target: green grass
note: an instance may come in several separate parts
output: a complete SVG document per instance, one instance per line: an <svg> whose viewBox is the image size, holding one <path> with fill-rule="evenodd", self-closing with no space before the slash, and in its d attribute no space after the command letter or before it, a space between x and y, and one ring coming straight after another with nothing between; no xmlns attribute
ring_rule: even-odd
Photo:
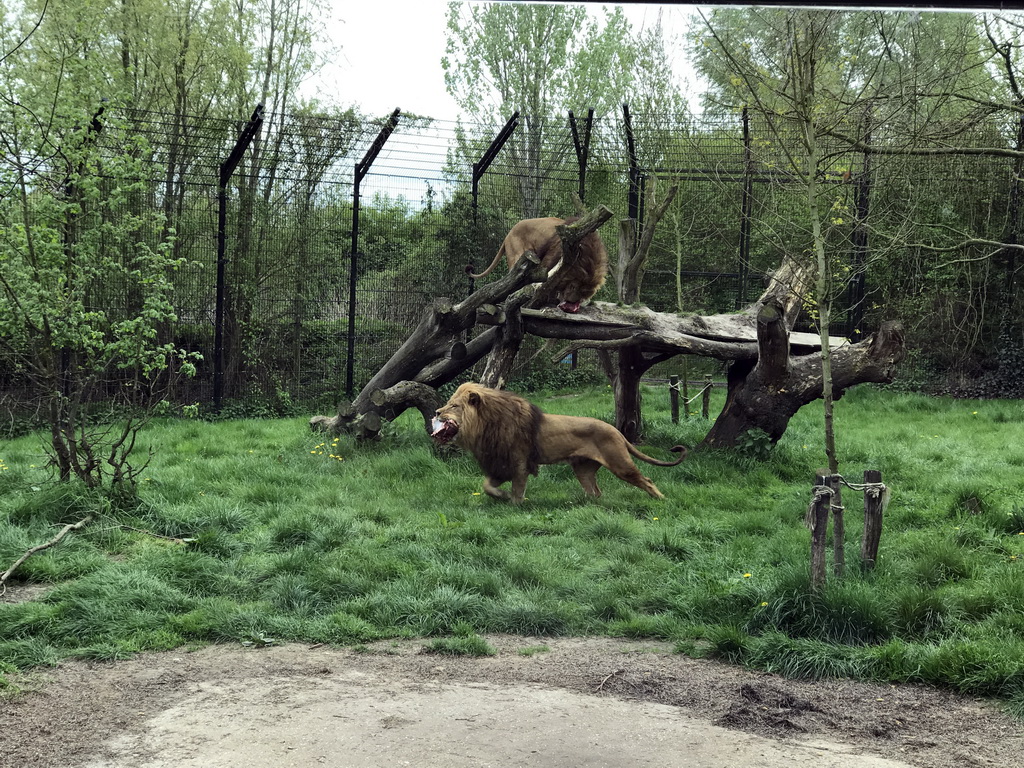
<svg viewBox="0 0 1024 768"><path fill-rule="evenodd" d="M802 525L815 469L823 465L820 404L803 408L778 446L763 460L731 452L696 452L675 468L641 466L668 497L658 502L603 471L597 476L605 495L597 501L585 497L567 466L545 467L529 483L526 503L515 508L480 494L481 476L472 457L436 458L417 413L406 414L370 445L312 435L303 420L155 421L141 435L140 451L155 451L135 505L113 507L98 494L51 482L37 436L9 442L0 448L0 564L3 568L67 523L98 512L91 526L27 560L12 580L51 585L45 595L34 602L0 605L0 688L10 685L2 675L66 658L119 659L134 653L206 642L322 642L358 646L388 638L423 638L432 653L487 654L486 633L528 636L599 635L667 640L683 651L798 677L838 676L924 683L1005 699L1010 711L1024 712L1024 441L1018 439L1024 404L1007 401L954 401L857 387L835 406L841 469L852 483L867 469L880 469L891 492L878 568L865 576L858 566L861 496L845 489L848 575L816 593L808 586L808 532ZM647 451L662 458L673 443L697 444L710 426L701 418L670 424L666 389L646 388ZM613 419L610 393L600 389L533 398L548 411Z"/></svg>

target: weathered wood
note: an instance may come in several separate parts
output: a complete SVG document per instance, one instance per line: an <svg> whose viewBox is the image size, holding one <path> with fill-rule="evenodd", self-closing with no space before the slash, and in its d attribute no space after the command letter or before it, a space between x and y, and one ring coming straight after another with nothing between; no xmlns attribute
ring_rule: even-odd
<svg viewBox="0 0 1024 768"><path fill-rule="evenodd" d="M678 189L678 185L673 183L664 197L648 210L639 242L635 242L635 224L632 223L620 230L620 250L618 258L617 285L620 301L628 305L638 303L647 260L657 225L669 207ZM631 250L622 250L624 245ZM634 241L636 250L631 249ZM630 238L629 232L634 233Z"/></svg>
<svg viewBox="0 0 1024 768"><path fill-rule="evenodd" d="M741 314L699 316L656 312L645 307L625 307L605 302L593 302L571 315L555 308L538 309L526 308L522 311L525 332L535 336L579 342L578 348L613 349L632 343L640 343L645 350L679 354L691 354L723 360L756 359L758 353L756 318ZM820 349L820 338L814 334L790 334L790 346L793 351L803 353ZM500 324L502 317L479 315L478 322L487 325ZM844 347L849 342L841 337L834 337L830 339L833 349Z"/></svg>
<svg viewBox="0 0 1024 768"><path fill-rule="evenodd" d="M704 374L704 388L702 392L702 416L706 421L710 416L710 403L712 384L712 374Z"/></svg>
<svg viewBox="0 0 1024 768"><path fill-rule="evenodd" d="M639 345L626 345L619 350L616 374L612 382L613 395L615 404L616 419L615 426L630 442L639 442L642 436L642 419L640 382L642 375L648 368Z"/></svg>
<svg viewBox="0 0 1024 768"><path fill-rule="evenodd" d="M842 503L841 485L839 475L830 475L826 480L826 484L832 492L830 507L832 515L833 557L833 570L836 578L843 578L845 571L845 530L844 509Z"/></svg>
<svg viewBox="0 0 1024 768"><path fill-rule="evenodd" d="M619 220L618 250L615 268L616 290L616 295L622 300L630 291L626 284L626 267L636 251L637 233L637 220L628 218Z"/></svg>
<svg viewBox="0 0 1024 768"><path fill-rule="evenodd" d="M0 596L6 591L6 583L16 570L34 554L57 545L70 533L81 529L93 522L94 516L90 514L77 522L65 525L53 538L45 542L27 549L19 558L0 575Z"/></svg>
<svg viewBox="0 0 1024 768"><path fill-rule="evenodd" d="M819 589L824 586L826 578L826 555L827 533L831 492L826 482L829 475L827 470L818 470L812 490L812 500L807 517L807 521L811 534L811 542L810 563L811 585L813 589Z"/></svg>
<svg viewBox="0 0 1024 768"><path fill-rule="evenodd" d="M522 344L524 336L523 324L520 312L522 306L534 298L525 290L505 301L505 321L499 329L498 337L493 345L479 383L485 386L496 389L504 389Z"/></svg>
<svg viewBox="0 0 1024 768"><path fill-rule="evenodd" d="M863 570L870 571L875 567L878 557L878 553L883 526L883 518L886 499L888 491L882 483L882 473L877 470L865 470L864 475L864 531L861 546L861 565Z"/></svg>
<svg viewBox="0 0 1024 768"><path fill-rule="evenodd" d="M792 416L804 405L822 397L823 389L820 355L784 356L782 352L785 336L785 316L779 304L770 298L759 315L759 344L763 352L752 367L748 360L738 360L730 367L725 407L701 445L733 448L741 436L751 429L761 429L776 443L783 435ZM902 326L897 323L885 323L876 335L856 344L848 344L834 350L831 357L834 399L839 400L847 388L857 383L891 381L904 354Z"/></svg>
<svg viewBox="0 0 1024 768"><path fill-rule="evenodd" d="M430 432L431 423L434 413L441 404L441 400L434 388L422 383L413 381L402 381L386 389L377 390L370 395L370 400L385 419L392 420L399 414L412 407L420 411L426 431Z"/></svg>
<svg viewBox="0 0 1024 768"><path fill-rule="evenodd" d="M500 326L495 326L487 329L465 344L465 354L458 358L452 357L442 358L426 366L417 374L413 380L436 388L450 382L485 357L492 347L500 332Z"/></svg>
<svg viewBox="0 0 1024 768"><path fill-rule="evenodd" d="M507 276L484 286L458 305L439 299L402 347L373 378L353 402L342 406L336 416L311 418L311 426L332 431L347 430L366 437L376 433L364 420L369 411L378 411L368 394L406 380L436 386L447 383L477 362L501 339L499 350L492 355L484 376L489 383L504 386L523 333L570 342L570 349L594 348L613 386L616 408L616 424L631 441L639 439L642 428L639 381L650 366L679 354L694 354L730 362L725 406L701 446L735 446L737 439L751 429L763 429L774 443L783 435L793 414L803 405L822 396L821 358L809 353L822 347L818 335L791 332L814 268L789 257L773 274L761 299L740 313L702 316L655 312L647 308L593 302L573 315L552 307L521 309L512 320L513 306L538 302L522 288L530 283L543 282L547 273L533 254L524 254ZM902 327L890 322L868 340L853 345L840 338L830 339L835 400L851 385L865 381L890 382L904 353ZM648 246L653 224L647 225L637 246L633 221L620 222L620 256L617 280L621 294L633 274L630 260ZM578 253L578 241L613 214L603 207L558 230L563 240L563 266ZM492 326L467 342L466 331L476 323ZM703 415L710 416L707 399Z"/></svg>
<svg viewBox="0 0 1024 768"><path fill-rule="evenodd" d="M679 377L676 375L670 375L669 380L669 388L670 404L671 420L673 424L679 424Z"/></svg>
<svg viewBox="0 0 1024 768"><path fill-rule="evenodd" d="M447 358L447 370L457 367L462 371L474 364L469 353L459 361L447 356L454 345L462 343L461 336L475 324L480 308L486 305L495 305L530 283L542 281L548 275L535 254L527 251L505 276L478 289L463 301L455 304L446 299L438 299L424 314L418 326L400 348L371 379L351 404L345 404L335 417L312 417L310 426L332 432L349 431L360 437L375 437L379 432L380 419L378 410L370 398L373 393L392 386L401 381L417 379L422 370L442 358ZM493 343L496 333L489 338Z"/></svg>

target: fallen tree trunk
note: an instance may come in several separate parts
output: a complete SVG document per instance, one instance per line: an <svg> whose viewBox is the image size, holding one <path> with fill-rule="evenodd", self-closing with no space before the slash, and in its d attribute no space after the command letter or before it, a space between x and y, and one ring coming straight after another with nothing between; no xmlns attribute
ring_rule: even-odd
<svg viewBox="0 0 1024 768"><path fill-rule="evenodd" d="M311 427L333 432L348 431L360 437L376 437L384 421L391 420L410 407L418 407L426 422L437 405L426 389L446 384L491 353L481 381L489 386L504 387L524 334L569 342L561 356L583 347L597 350L615 391L616 426L633 442L641 436L639 379L653 365L682 353L730 361L726 406L701 445L732 446L749 430L761 429L777 442L800 407L822 396L821 339L818 334L791 332L814 268L789 257L776 270L760 299L739 313L702 316L655 312L647 308L594 302L573 315L553 307L531 308L537 297L531 283L542 282L548 274L533 253L525 253L505 277L484 286L458 305L441 299L432 306L408 339L351 403L342 406L335 417L318 416L310 420ZM858 382L890 382L904 354L902 328L891 322L868 340L852 345L842 338L830 339L835 395ZM606 208L600 208L560 230L567 260L579 251L572 246L612 215ZM476 324L490 327L465 342L466 332Z"/></svg>
<svg viewBox="0 0 1024 768"><path fill-rule="evenodd" d="M702 442L701 446L732 447L748 430L764 430L774 444L782 437L792 416L804 405L822 397L822 366L819 354L791 355L784 306L770 299L760 310L757 319L759 353L755 362L743 360L730 366L726 404L711 430ZM832 351L833 388L837 400L851 385L867 382L890 382L905 354L902 327L897 322L883 324L878 332L862 342L842 345Z"/></svg>
<svg viewBox="0 0 1024 768"><path fill-rule="evenodd" d="M533 283L543 283L549 275L534 252L527 251L517 261L507 275L476 290L462 302L452 305L448 299L439 299L430 307L404 344L372 378L353 401L342 405L335 417L315 416L310 419L310 428L334 433L346 431L365 439L378 436L383 421L393 419L411 405L401 400L391 402L379 394L407 380L438 387L452 380L487 354L500 338L499 357L489 365L489 375L496 385L503 382L519 347L512 328L503 333L498 327L491 328L468 342L463 342L461 337L482 318L491 318L492 325L499 326L505 322L507 311L497 306L505 301L509 312L536 298L534 289L522 290ZM607 207L600 206L573 223L559 228L563 241L563 269L579 254L579 242L613 215ZM374 400L383 397L388 407L385 413Z"/></svg>
<svg viewBox="0 0 1024 768"><path fill-rule="evenodd" d="M448 299L439 299L427 310L420 323L402 346L375 375L351 404L343 404L335 417L314 416L310 421L311 428L337 433L343 431L351 432L361 438L373 438L379 433L381 422L380 408L373 401L374 394L407 380L420 380L424 369L431 368L434 387L444 375L453 378L476 362L471 349L482 356L489 350L497 334L496 330L484 342L467 344L462 341L463 334L475 325L478 312L485 306L493 306L528 284L543 280L547 274L535 254L526 251L506 276L479 289L462 302L452 305ZM393 419L403 410L394 406L386 416Z"/></svg>

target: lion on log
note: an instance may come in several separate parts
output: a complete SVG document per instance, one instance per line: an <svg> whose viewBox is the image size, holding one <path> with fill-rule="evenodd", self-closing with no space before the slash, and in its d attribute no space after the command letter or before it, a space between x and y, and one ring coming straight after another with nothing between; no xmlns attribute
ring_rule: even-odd
<svg viewBox="0 0 1024 768"><path fill-rule="evenodd" d="M563 264L562 240L557 231L557 227L579 221L578 217L566 218L545 217L518 221L508 233L490 265L480 273L474 273L472 265L466 267L466 272L474 279L482 278L495 269L503 255L510 270L526 250L532 251L541 259L541 263L550 273L539 295L541 303L557 300L559 308L568 313L578 312L581 304L594 296L604 283L608 270L608 254L603 242L597 232L591 232L580 241L578 258L569 265Z"/></svg>

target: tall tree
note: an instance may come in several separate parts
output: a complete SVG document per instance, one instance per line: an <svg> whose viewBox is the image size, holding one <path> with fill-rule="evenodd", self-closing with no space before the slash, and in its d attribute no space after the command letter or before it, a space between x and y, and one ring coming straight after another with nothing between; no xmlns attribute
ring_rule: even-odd
<svg viewBox="0 0 1024 768"><path fill-rule="evenodd" d="M827 157L825 139L831 126L850 120L851 93L859 87L850 67L845 67L837 49L837 31L841 15L831 11L780 11L757 16L776 33L761 40L745 34L751 25L724 24L721 33L714 18L708 20L704 57L720 56L711 72L731 72L728 81L729 92L742 98L757 114L771 138L774 151L769 166L777 162L781 182L800 192L802 200L795 222L800 234L785 257L797 266L795 274L815 275L813 281L793 283L791 290L813 300L814 315L821 339L821 375L824 410L824 447L831 473L838 472L833 413L833 386L831 372L830 325L833 300L837 292L834 260L829 255L829 227L843 222L835 211L844 207L842 196L827 200L822 184L836 159ZM750 21L751 15L744 15L741 20Z"/></svg>
<svg viewBox="0 0 1024 768"><path fill-rule="evenodd" d="M507 145L513 164L520 171L521 217L542 216L542 190L547 173L561 161L569 145L560 141L560 149L551 149L553 133L563 129L569 109L581 114L592 108L599 117L616 110L636 93L653 102L653 87L665 86L664 100L679 101L666 74L663 36L655 31L635 36L620 7L606 9L601 17L594 15L583 5L450 2L448 9L448 37L446 55L442 61L448 91L474 122L500 125L512 112L519 111L524 128Z"/></svg>

